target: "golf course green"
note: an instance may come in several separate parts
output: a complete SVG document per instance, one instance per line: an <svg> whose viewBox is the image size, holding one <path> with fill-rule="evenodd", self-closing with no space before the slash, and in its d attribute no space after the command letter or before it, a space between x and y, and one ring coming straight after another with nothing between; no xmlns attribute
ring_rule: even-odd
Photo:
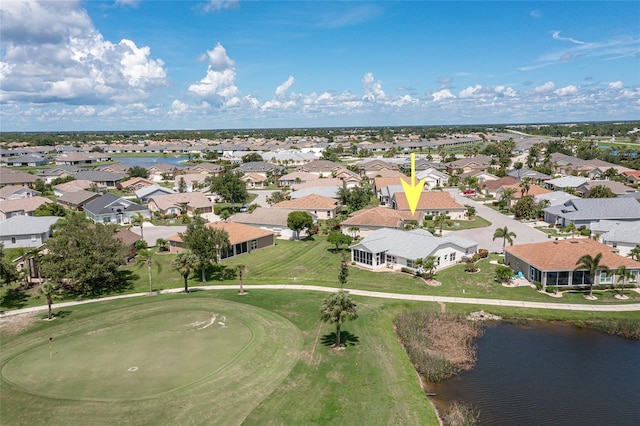
<svg viewBox="0 0 640 426"><path fill-rule="evenodd" d="M275 313L253 306L209 298L150 300L146 303L107 310L82 318L59 318L43 330L28 333L3 345L0 362L4 410L21 412L20 424L42 423L43 418L63 419L70 424L110 424L110 412L129 413L126 418L138 420L134 423L180 422L180 416L188 416L189 422L206 423L206 418L194 419L191 415L204 416L216 413L215 423L232 423L245 417L285 379L297 361L302 341L300 332L290 321ZM29 412L38 412L39 405L46 407L56 406L55 413L41 411L38 419L29 420ZM207 410L189 408L200 405L197 399L205 399Z"/></svg>

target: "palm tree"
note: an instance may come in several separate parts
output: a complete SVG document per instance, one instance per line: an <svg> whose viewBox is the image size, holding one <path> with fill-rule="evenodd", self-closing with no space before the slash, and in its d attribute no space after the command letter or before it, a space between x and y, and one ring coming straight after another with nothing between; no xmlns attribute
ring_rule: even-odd
<svg viewBox="0 0 640 426"><path fill-rule="evenodd" d="M615 274L618 276L618 280L620 283L620 296L624 296L624 288L626 281L631 279L634 276L631 271L627 270L628 269L624 266L620 266L615 270Z"/></svg>
<svg viewBox="0 0 640 426"><path fill-rule="evenodd" d="M188 278L191 273L196 270L196 266L198 262L198 257L189 249L187 248L178 253L176 257L172 263L172 267L181 274L184 280L184 292L187 293L189 292L188 287Z"/></svg>
<svg viewBox="0 0 640 426"><path fill-rule="evenodd" d="M243 264L237 264L235 267L236 270L238 275L240 287L239 292L240 296L246 294L243 288L243 274L247 269L245 265Z"/></svg>
<svg viewBox="0 0 640 426"><path fill-rule="evenodd" d="M494 242L496 238L503 238L503 251L507 241L512 245L513 245L513 239L517 237L518 236L514 233L516 232L509 231L508 227L504 226L503 228L497 228L494 233L493 238Z"/></svg>
<svg viewBox="0 0 640 426"><path fill-rule="evenodd" d="M39 287L38 291L45 296L47 302L48 308L48 319L51 320L53 315L52 314L52 305L53 299L57 294L58 290L58 286L50 281L46 281Z"/></svg>
<svg viewBox="0 0 640 426"><path fill-rule="evenodd" d="M588 254L584 255L578 259L575 270L579 270L584 269L588 270L589 276L589 297L592 299L593 295L592 291L598 269L609 269L605 266L600 264L603 254L599 253L594 257Z"/></svg>
<svg viewBox="0 0 640 426"><path fill-rule="evenodd" d="M146 265L148 270L149 288L150 295L153 291L152 281L153 279L152 274L153 256L153 252L148 249L144 250L137 251L136 258L136 263L140 266ZM158 272L160 272L162 268L160 263L157 263L156 267Z"/></svg>
<svg viewBox="0 0 640 426"><path fill-rule="evenodd" d="M341 332L341 326L345 321L357 319L357 306L348 294L341 290L332 294L325 299L321 308L320 319L324 322L330 322L336 324L336 347L341 346L340 336Z"/></svg>
<svg viewBox="0 0 640 426"><path fill-rule="evenodd" d="M156 241L156 247L157 245L159 251L169 251L170 249L170 245L168 240L163 238L158 238Z"/></svg>
<svg viewBox="0 0 640 426"><path fill-rule="evenodd" d="M634 247L634 248L630 250L629 254L626 256L630 257L635 260L640 261L640 247Z"/></svg>
<svg viewBox="0 0 640 426"><path fill-rule="evenodd" d="M445 213L440 213L433 219L434 221L434 226L438 226L440 235L442 235L443 228L444 224L448 222L449 218Z"/></svg>
<svg viewBox="0 0 640 426"><path fill-rule="evenodd" d="M143 227L144 221L147 219L139 212L138 212L131 216L130 222L131 226L140 226L140 230L141 234L140 235L142 240L144 240Z"/></svg>
<svg viewBox="0 0 640 426"><path fill-rule="evenodd" d="M419 259L415 259L413 263L414 268L416 268L416 275L420 275L423 272L424 260L423 258L417 258Z"/></svg>
<svg viewBox="0 0 640 426"><path fill-rule="evenodd" d="M525 177L521 179L521 183L519 184L523 196L527 196L529 192L532 182L532 181L531 177Z"/></svg>

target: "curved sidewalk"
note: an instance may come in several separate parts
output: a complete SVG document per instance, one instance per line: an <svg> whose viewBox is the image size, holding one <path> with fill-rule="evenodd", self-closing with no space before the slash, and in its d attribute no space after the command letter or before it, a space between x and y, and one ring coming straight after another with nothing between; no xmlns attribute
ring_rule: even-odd
<svg viewBox="0 0 640 426"><path fill-rule="evenodd" d="M640 311L640 303L636 304L606 305L550 303L492 299L470 298L390 293L351 289L344 290L352 295L387 299L464 304L515 307L524 308L581 311L620 312L627 312ZM258 290L262 289L279 290L295 290L329 292L335 292L337 288L330 287L299 285L279 284L267 285L244 285L244 290ZM135 293L96 299L91 299L58 303L52 305L52 309L57 309L84 304L145 296L149 296L149 293ZM0 319L6 317L27 313L39 312L47 310L47 306L43 305L10 311L0 312ZM233 290L238 289L239 285L221 285L217 286L195 286L190 288L191 291L206 290ZM153 295L178 293L182 292L184 288L174 288L155 292Z"/></svg>

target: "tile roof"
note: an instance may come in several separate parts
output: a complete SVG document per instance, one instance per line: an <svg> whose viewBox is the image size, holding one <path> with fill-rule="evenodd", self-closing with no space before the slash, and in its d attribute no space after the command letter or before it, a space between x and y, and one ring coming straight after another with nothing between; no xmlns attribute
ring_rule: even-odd
<svg viewBox="0 0 640 426"><path fill-rule="evenodd" d="M29 183L33 183L37 180L36 176L21 171L15 170L10 170L5 167L0 167L0 185L16 184Z"/></svg>
<svg viewBox="0 0 640 426"><path fill-rule="evenodd" d="M175 193L151 196L149 201L154 202L159 209L166 210L172 207L180 207L181 204L186 204L193 209L200 209L210 207L212 207L212 203L202 192L189 192L185 193Z"/></svg>
<svg viewBox="0 0 640 426"><path fill-rule="evenodd" d="M456 202L448 192L434 191L432 192L422 192L417 206L416 210L447 209L465 210L464 206ZM397 192L393 195L396 201L397 210L410 210L406 195L404 192Z"/></svg>
<svg viewBox="0 0 640 426"><path fill-rule="evenodd" d="M6 213L20 211L28 212L32 212L36 210L40 205L47 203L54 203L51 199L40 196L27 197L29 198L10 200L6 200L0 201L0 211Z"/></svg>
<svg viewBox="0 0 640 426"><path fill-rule="evenodd" d="M278 226L284 228L288 227L287 223L288 215L297 210L280 208L277 209L260 207L255 209L252 213L238 213L232 216L229 221L251 225L259 225Z"/></svg>
<svg viewBox="0 0 640 426"><path fill-rule="evenodd" d="M542 187L538 185L532 184L529 188L528 194L526 195L534 196L551 193L553 191ZM498 190L499 194L502 190L509 188L514 190L513 198L519 198L523 195L522 190L523 188L518 185L520 184L512 184L508 185L504 185Z"/></svg>
<svg viewBox="0 0 640 426"><path fill-rule="evenodd" d="M599 253L603 254L600 265L606 266L612 269L622 266L629 268L640 268L640 262L638 262L611 252L612 248L606 245L588 238L581 238L577 239L569 239L561 240L510 246L505 247L505 252L521 259L540 270L545 271L570 271L575 269L579 258L587 254L594 257Z"/></svg>
<svg viewBox="0 0 640 426"><path fill-rule="evenodd" d="M295 184L290 186L295 190L300 190L312 187L327 186L339 187L343 187L343 181L337 178L321 178L316 177L316 179L311 180L307 180L306 182L299 184Z"/></svg>
<svg viewBox="0 0 640 426"><path fill-rule="evenodd" d="M69 192L75 192L91 188L94 183L93 181L82 179L78 179L71 181L56 185L54 187L57 191L66 193ZM104 185L99 184L97 188L104 188Z"/></svg>
<svg viewBox="0 0 640 426"><path fill-rule="evenodd" d="M58 197L58 201L64 204L78 206L88 202L100 196L100 194L94 192L83 190L78 191L68 192L63 194L62 196Z"/></svg>
<svg viewBox="0 0 640 426"><path fill-rule="evenodd" d="M271 235L274 235L274 232L256 227L234 222L217 222L208 224L205 226L224 230L228 233L230 244L236 244L252 240Z"/></svg>
<svg viewBox="0 0 640 426"><path fill-rule="evenodd" d="M315 194L330 198L338 199L338 194L340 187L334 186L314 186L312 187L306 187L302 189L294 191L290 193L290 198L293 199L301 198L313 194Z"/></svg>
<svg viewBox="0 0 640 426"><path fill-rule="evenodd" d="M278 208L299 209L308 210L315 209L330 210L335 208L337 204L337 200L335 199L315 194L311 194L301 198L283 201L272 206L272 208Z"/></svg>
<svg viewBox="0 0 640 426"><path fill-rule="evenodd" d="M384 207L375 207L375 208L360 210L352 214L349 218L342 222L342 226L369 226L395 228L401 228L403 225L404 219L400 213L396 210Z"/></svg>

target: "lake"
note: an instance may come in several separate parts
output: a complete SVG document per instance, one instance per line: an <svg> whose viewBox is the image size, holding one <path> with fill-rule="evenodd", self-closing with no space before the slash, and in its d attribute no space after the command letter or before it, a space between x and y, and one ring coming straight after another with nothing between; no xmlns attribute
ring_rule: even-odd
<svg viewBox="0 0 640 426"><path fill-rule="evenodd" d="M186 156L175 157L174 155L166 155L168 156L146 157L114 157L113 160L129 166L138 166L146 168L152 166L157 163L164 163L179 166L185 166L180 162L185 161L189 158Z"/></svg>
<svg viewBox="0 0 640 426"><path fill-rule="evenodd" d="M569 324L532 322L525 326L501 323L485 328L485 335L478 340L478 358L474 370L457 376L442 383L429 385L428 390L437 394L432 400L440 410L454 400L472 404L480 413L480 424L488 425L640 425L640 340L629 340L588 329L581 329Z"/></svg>

